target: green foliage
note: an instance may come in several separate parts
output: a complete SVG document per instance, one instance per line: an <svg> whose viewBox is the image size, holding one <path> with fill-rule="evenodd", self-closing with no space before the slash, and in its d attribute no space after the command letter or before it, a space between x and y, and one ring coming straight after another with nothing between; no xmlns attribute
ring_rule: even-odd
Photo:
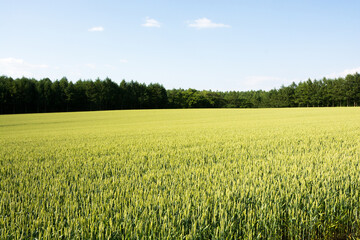
<svg viewBox="0 0 360 240"><path fill-rule="evenodd" d="M360 141L360 113L357 108L295 108L291 109L200 109L90 112L11 115L0 115L0 239L343 239L360 237Z"/></svg>
<svg viewBox="0 0 360 240"><path fill-rule="evenodd" d="M260 90L243 92L239 91L219 92L219 91L188 89L177 89L167 90L161 85L157 83L143 84L132 81L128 82L124 80L117 84L110 79L80 80L75 83L70 82L65 78L52 82L47 78L39 80L24 78L14 80L4 76L0 76L0 114L11 113L54 112L129 109L152 109L175 108L246 108L313 107L336 106L357 106L360 101L360 75L356 73L345 78L314 80L309 79L298 84L293 83L288 86L282 86L278 89L267 91Z"/></svg>

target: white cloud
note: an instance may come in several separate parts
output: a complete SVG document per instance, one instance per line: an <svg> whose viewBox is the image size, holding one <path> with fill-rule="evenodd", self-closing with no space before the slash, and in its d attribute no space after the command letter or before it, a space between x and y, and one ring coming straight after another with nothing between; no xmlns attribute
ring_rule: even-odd
<svg viewBox="0 0 360 240"><path fill-rule="evenodd" d="M22 59L18 59L9 57L11 58L1 58L0 61L0 74L3 74L15 78L25 76L29 77L33 77L34 76L34 72L38 72L48 68L49 66L45 64L34 64L26 62Z"/></svg>
<svg viewBox="0 0 360 240"><path fill-rule="evenodd" d="M141 25L143 26L146 27L158 27L159 29L160 25L160 24L157 20L153 19L147 17L145 23Z"/></svg>
<svg viewBox="0 0 360 240"><path fill-rule="evenodd" d="M94 64L86 64L83 66L89 67L87 68L95 69L96 67L96 65Z"/></svg>
<svg viewBox="0 0 360 240"><path fill-rule="evenodd" d="M24 60L23 59L7 58L4 58L0 59L0 64L23 64L24 62Z"/></svg>
<svg viewBox="0 0 360 240"><path fill-rule="evenodd" d="M89 29L88 30L88 31L93 32L99 32L104 31L104 28L101 26L96 26L98 27L93 27Z"/></svg>
<svg viewBox="0 0 360 240"><path fill-rule="evenodd" d="M117 67L113 65L109 64L105 64L104 67L108 69L115 70L117 69Z"/></svg>
<svg viewBox="0 0 360 240"><path fill-rule="evenodd" d="M128 63L128 60L126 59L120 59L119 61L122 63Z"/></svg>
<svg viewBox="0 0 360 240"><path fill-rule="evenodd" d="M355 74L356 72L360 73L360 67L356 67L358 68L346 69L344 71L336 73L335 72L330 74L326 75L326 78L334 78L345 77L349 74Z"/></svg>
<svg viewBox="0 0 360 240"><path fill-rule="evenodd" d="M22 59L10 58L3 58L1 59L0 60L0 64L4 66L4 65L8 66L12 66L16 65L20 66L20 65L32 68L46 68L49 66L45 64L31 64L26 62Z"/></svg>
<svg viewBox="0 0 360 240"><path fill-rule="evenodd" d="M266 76L248 76L250 77L246 77L244 82L242 83L242 87L246 90L257 90L261 89L267 91L276 88L280 88L282 84L286 86L289 85L293 82L299 82L299 80L297 79L286 79L278 77Z"/></svg>
<svg viewBox="0 0 360 240"><path fill-rule="evenodd" d="M205 18L200 18L198 19L197 19L193 22L188 24L189 27L198 28L198 29L209 28L229 28L232 26L220 23L215 23L210 20L211 19Z"/></svg>

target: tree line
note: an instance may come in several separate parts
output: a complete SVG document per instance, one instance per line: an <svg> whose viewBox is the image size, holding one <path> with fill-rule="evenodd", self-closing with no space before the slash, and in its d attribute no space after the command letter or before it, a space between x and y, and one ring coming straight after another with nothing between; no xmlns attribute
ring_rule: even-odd
<svg viewBox="0 0 360 240"><path fill-rule="evenodd" d="M360 75L356 73L342 78L314 80L309 79L297 84L293 82L292 84L268 91L229 91L223 92L219 91L188 89L175 89L167 90L160 84L156 83L146 84L133 81L127 82L123 80L118 84L107 78L103 80L99 79L94 80L80 80L74 83L64 78L54 81L47 78L39 80L24 77L15 79L5 76L0 76L0 114L21 113L79 111L130 109L190 108L256 108L279 107L314 107L357 106L360 102Z"/></svg>

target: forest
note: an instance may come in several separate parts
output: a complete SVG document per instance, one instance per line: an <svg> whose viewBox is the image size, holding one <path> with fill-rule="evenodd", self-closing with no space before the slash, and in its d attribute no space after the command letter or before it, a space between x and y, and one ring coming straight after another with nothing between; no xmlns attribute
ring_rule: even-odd
<svg viewBox="0 0 360 240"><path fill-rule="evenodd" d="M292 84L268 91L259 90L245 91L229 91L223 92L219 91L188 89L174 89L168 90L158 83L145 84L134 81L127 82L123 80L118 84L110 79L80 80L74 83L65 77L59 80L52 81L48 78L39 80L25 77L13 79L7 76L0 76L0 114L56 112L131 109L191 108L267 108L290 107L320 107L357 106L360 102L360 74L354 73L342 78L314 80L309 80Z"/></svg>

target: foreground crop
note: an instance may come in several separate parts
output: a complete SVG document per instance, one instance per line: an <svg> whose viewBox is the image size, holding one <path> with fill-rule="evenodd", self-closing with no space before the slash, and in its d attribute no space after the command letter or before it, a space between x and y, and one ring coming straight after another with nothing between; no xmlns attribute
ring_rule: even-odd
<svg viewBox="0 0 360 240"><path fill-rule="evenodd" d="M110 111L104 112L0 116L0 239L72 239L76 238L89 239L134 239L138 238L155 239L270 239L306 239L343 238L359 236L360 215L360 113L357 108L342 108L318 109L215 110Z"/></svg>

